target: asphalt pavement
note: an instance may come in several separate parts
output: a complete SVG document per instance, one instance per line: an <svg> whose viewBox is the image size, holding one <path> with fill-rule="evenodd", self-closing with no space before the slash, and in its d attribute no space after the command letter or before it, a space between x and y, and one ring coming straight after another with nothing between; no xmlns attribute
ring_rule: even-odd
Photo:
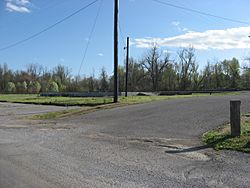
<svg viewBox="0 0 250 188"><path fill-rule="evenodd" d="M203 145L200 140L200 136L207 131L229 121L229 100L234 99L242 100L241 113L250 112L250 92L244 92L239 95L211 96L169 100L129 106L99 111L79 116L71 117L59 120L41 121L28 120L25 116L31 114L64 109L63 107L41 106L0 103L0 188L67 187L202 187L250 187L250 155L231 151L216 151Z"/></svg>

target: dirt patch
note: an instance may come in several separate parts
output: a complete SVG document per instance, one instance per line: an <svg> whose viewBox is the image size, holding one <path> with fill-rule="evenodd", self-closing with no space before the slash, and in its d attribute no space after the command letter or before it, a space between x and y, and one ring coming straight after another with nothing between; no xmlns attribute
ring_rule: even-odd
<svg viewBox="0 0 250 188"><path fill-rule="evenodd" d="M142 137L144 138L126 137L118 137L102 133L94 132L90 133L85 133L83 136L86 138L92 139L100 141L105 141L119 143L124 142L122 143L135 145L144 148L153 148L158 150L167 154L174 155L185 158L190 160L203 161L207 161L211 159L206 153L205 150L209 148L208 147L203 145L198 145L197 142L193 141L193 145L190 145L190 138L187 142L187 139L173 138L150 138ZM189 143L189 145L185 145L185 143Z"/></svg>

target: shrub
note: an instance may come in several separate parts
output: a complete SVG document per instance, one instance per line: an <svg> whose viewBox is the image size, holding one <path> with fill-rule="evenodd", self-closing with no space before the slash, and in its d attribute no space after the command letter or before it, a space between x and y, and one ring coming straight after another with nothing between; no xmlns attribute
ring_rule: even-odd
<svg viewBox="0 0 250 188"><path fill-rule="evenodd" d="M12 82L8 82L6 86L5 91L8 93L15 93L16 91L16 87L14 83Z"/></svg>
<svg viewBox="0 0 250 188"><path fill-rule="evenodd" d="M37 81L32 82L32 80L29 84L28 89L28 93L35 94L35 93L39 93L41 89L41 84Z"/></svg>
<svg viewBox="0 0 250 188"><path fill-rule="evenodd" d="M27 91L27 84L24 80L21 84L21 82L17 82L16 87L16 92L19 93L26 93Z"/></svg>
<svg viewBox="0 0 250 188"><path fill-rule="evenodd" d="M59 88L57 83L53 81L54 82L50 82L48 88L48 92L59 92Z"/></svg>

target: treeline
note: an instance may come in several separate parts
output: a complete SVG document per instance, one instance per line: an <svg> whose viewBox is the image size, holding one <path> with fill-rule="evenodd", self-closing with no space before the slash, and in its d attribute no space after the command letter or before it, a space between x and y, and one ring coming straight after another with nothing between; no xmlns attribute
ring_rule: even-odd
<svg viewBox="0 0 250 188"><path fill-rule="evenodd" d="M193 48L184 48L177 52L177 58L173 60L168 53L162 53L157 47L153 47L147 51L141 59L130 58L129 61L128 86L128 91L157 91L180 90L190 90L233 89L250 89L250 68L245 68L241 70L239 62L236 58L211 63L207 61L207 65L200 71L198 63L196 60L195 51ZM104 67L97 78L93 75L88 77L71 76L69 68L58 64L53 70L49 70L41 65L35 64L28 64L25 71L13 71L8 68L7 64L0 65L0 93L28 93L51 92L81 92L104 91L113 91L113 76L108 76ZM118 69L119 81L119 91L124 91L125 85L125 67L120 65Z"/></svg>

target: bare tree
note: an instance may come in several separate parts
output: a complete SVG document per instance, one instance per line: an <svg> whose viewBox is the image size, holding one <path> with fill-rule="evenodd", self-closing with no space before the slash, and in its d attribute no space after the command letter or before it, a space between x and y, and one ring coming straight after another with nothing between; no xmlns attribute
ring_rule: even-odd
<svg viewBox="0 0 250 188"><path fill-rule="evenodd" d="M153 46L146 54L144 58L142 59L140 63L143 68L146 69L146 70L150 77L152 83L152 87L153 91L157 91L158 89L160 79L161 81L162 74L164 71L168 66L170 62L170 58L169 60L170 55L167 53L162 59L162 54L160 53L158 48L155 46Z"/></svg>
<svg viewBox="0 0 250 188"><path fill-rule="evenodd" d="M27 69L26 71L30 77L30 80L28 81L33 81L37 80L38 77L40 77L43 71L43 66L42 66L38 64L30 63L32 64L28 64L26 67Z"/></svg>
<svg viewBox="0 0 250 188"><path fill-rule="evenodd" d="M144 80L145 75L144 72L145 72L141 65L137 62L137 60L133 58L129 58L128 75L128 91L138 91L145 90L145 86L146 84Z"/></svg>
<svg viewBox="0 0 250 188"><path fill-rule="evenodd" d="M250 70L250 56L248 56L244 58L244 63L245 63L242 68L245 70Z"/></svg>
<svg viewBox="0 0 250 188"><path fill-rule="evenodd" d="M99 77L100 87L100 91L108 91L109 88L107 87L109 86L108 83L109 85L108 80L108 76L106 71L104 67L101 69L101 72Z"/></svg>
<svg viewBox="0 0 250 188"><path fill-rule="evenodd" d="M192 79L192 74L196 68L196 61L195 52L194 48L190 47L188 48L184 48L182 49L178 52L179 62L177 65L176 63L179 80L179 87L181 90L185 90L189 88L187 87L190 87Z"/></svg>

